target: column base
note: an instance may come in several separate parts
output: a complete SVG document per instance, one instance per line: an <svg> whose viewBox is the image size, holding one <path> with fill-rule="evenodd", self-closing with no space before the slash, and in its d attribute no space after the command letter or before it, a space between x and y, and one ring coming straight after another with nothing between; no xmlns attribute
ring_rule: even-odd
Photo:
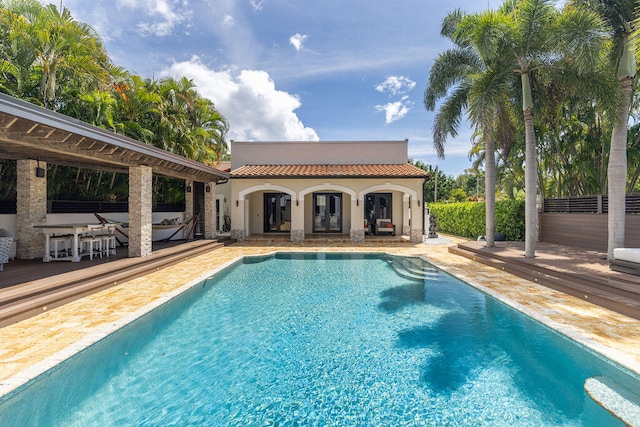
<svg viewBox="0 0 640 427"><path fill-rule="evenodd" d="M421 230L411 230L410 239L411 242L422 243L423 241L423 235Z"/></svg>
<svg viewBox="0 0 640 427"><path fill-rule="evenodd" d="M365 241L365 230L363 229L351 229L350 232L350 238L351 242L357 243L361 243Z"/></svg>
<svg viewBox="0 0 640 427"><path fill-rule="evenodd" d="M245 230L236 229L232 229L230 232L230 238L239 242L244 242L246 238Z"/></svg>
<svg viewBox="0 0 640 427"><path fill-rule="evenodd" d="M302 229L298 229L294 230L291 230L290 234L291 242L300 243L305 241L305 231Z"/></svg>

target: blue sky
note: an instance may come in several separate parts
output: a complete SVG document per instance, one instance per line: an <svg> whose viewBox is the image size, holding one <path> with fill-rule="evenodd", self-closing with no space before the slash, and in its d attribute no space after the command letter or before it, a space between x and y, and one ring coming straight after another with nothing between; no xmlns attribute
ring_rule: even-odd
<svg viewBox="0 0 640 427"><path fill-rule="evenodd" d="M458 136L447 141L444 161L437 158L432 143L433 113L424 110L422 98L434 58L450 46L439 34L442 18L457 7L469 12L500 6L500 1L448 0L323 0L61 0L75 18L91 25L100 33L114 63L144 77L185 76L193 80L202 95L212 100L231 124L230 140L409 140L409 157L441 168L448 175L458 175L471 166L468 155L471 144L471 130L463 125Z"/></svg>

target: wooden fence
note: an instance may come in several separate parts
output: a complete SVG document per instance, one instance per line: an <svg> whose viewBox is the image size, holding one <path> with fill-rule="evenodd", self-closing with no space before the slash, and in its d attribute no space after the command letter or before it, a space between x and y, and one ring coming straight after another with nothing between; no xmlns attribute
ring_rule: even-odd
<svg viewBox="0 0 640 427"><path fill-rule="evenodd" d="M545 199L539 222L540 241L581 247L606 252L608 244L608 202L606 194L597 196L575 197L556 199ZM625 247L640 247L640 195L635 194L626 196Z"/></svg>

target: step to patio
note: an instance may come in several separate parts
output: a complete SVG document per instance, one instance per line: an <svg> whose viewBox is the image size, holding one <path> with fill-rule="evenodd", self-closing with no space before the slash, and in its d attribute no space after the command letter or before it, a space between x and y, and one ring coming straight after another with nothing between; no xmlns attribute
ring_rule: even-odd
<svg viewBox="0 0 640 427"><path fill-rule="evenodd" d="M6 288L0 290L0 327L9 325L80 298L136 278L162 269L166 267L222 247L234 241L228 240L221 242L214 240L198 240L173 247L159 250L146 257L140 258L126 258L103 264L24 283Z"/></svg>
<svg viewBox="0 0 640 427"><path fill-rule="evenodd" d="M503 257L494 253L484 253L462 244L457 246L452 246L448 249L450 253L456 254L481 263L507 272L531 281L568 294L600 306L640 320L640 286L623 279L606 279L593 275L581 275L568 273L564 271L558 271L538 265L518 261L508 257Z"/></svg>

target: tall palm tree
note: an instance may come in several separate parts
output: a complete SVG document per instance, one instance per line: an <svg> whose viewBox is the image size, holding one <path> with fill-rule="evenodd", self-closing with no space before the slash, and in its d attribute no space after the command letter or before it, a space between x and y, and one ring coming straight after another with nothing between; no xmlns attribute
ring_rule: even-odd
<svg viewBox="0 0 640 427"><path fill-rule="evenodd" d="M486 17L482 14L470 16L457 9L445 18L440 33L451 40L456 46L439 55L430 69L429 81L424 94L424 104L427 110L435 110L438 100L445 98L438 110L433 127L434 145L439 157L444 158L444 146L448 136L456 136L463 112L467 111L467 117L482 137L485 145L485 175L486 245L491 248L494 244L495 218L495 153L496 139L500 137L502 128L511 124L506 118L504 104L508 103L507 92L508 81L511 76L500 63L500 56L485 55L480 40L474 38L470 26L476 31L486 23ZM488 10L487 15L494 13Z"/></svg>
<svg viewBox="0 0 640 427"><path fill-rule="evenodd" d="M627 132L630 107L634 89L634 80L636 73L636 42L637 34L634 30L634 24L640 17L637 0L572 0L578 6L587 6L598 12L607 23L613 39L613 46L610 55L612 66L619 83L620 95L620 101L613 112L613 125L607 173L608 177L608 257L613 258L613 249L624 246L626 205L625 200L627 177Z"/></svg>
<svg viewBox="0 0 640 427"><path fill-rule="evenodd" d="M525 257L534 257L537 228L537 216L536 205L538 176L536 138L534 126L534 102L532 87L532 81L554 66L561 59L571 57L571 62L578 72L591 69L601 49L601 24L593 14L572 8L559 11L552 0L507 0L497 13L486 14L486 23L480 27L476 23L478 17L471 15L459 24L472 33L471 37L478 42L484 57L499 57L504 65L515 72L520 79L525 142Z"/></svg>

